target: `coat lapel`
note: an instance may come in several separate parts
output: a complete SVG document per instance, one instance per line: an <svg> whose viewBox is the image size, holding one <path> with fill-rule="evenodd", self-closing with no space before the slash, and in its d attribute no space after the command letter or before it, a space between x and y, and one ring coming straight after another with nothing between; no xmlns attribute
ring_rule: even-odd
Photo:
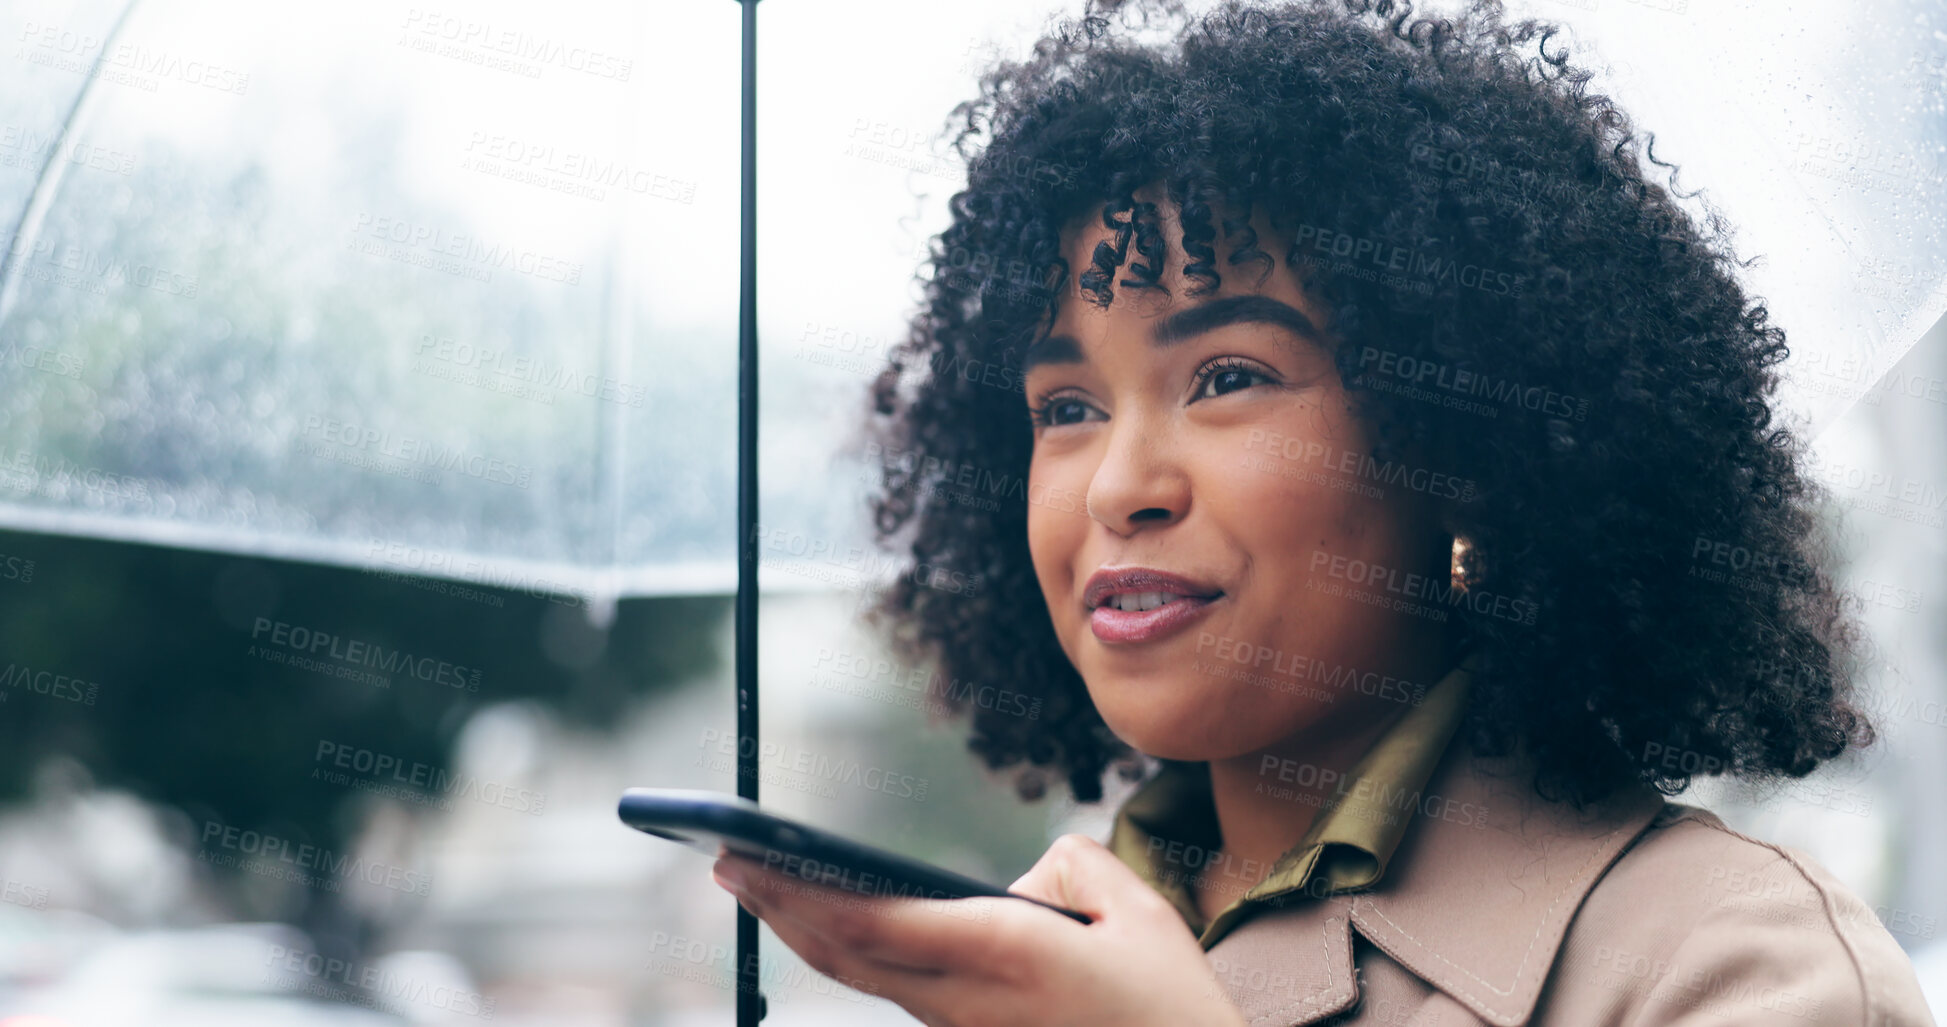
<svg viewBox="0 0 1947 1027"><path fill-rule="evenodd" d="M1535 796L1525 766L1517 760L1480 758L1457 733L1446 756L1418 797L1414 822L1373 890L1267 909L1239 925L1207 954L1219 978L1252 1027L1288 1027L1314 1023L1360 1002L1348 925L1402 966L1493 1024L1512 1027L1530 1018L1569 925L1589 890L1666 805L1662 795L1647 786L1627 787L1583 811Z"/></svg>
<svg viewBox="0 0 1947 1027"><path fill-rule="evenodd" d="M1647 786L1628 786L1582 811L1535 795L1526 766L1514 759L1482 759L1457 735L1453 749L1421 797L1418 830L1409 832L1379 888L1352 898L1350 918L1361 934L1403 966L1497 1026L1512 1027L1529 1019L1569 926L1587 893L1665 805L1662 794Z"/></svg>
<svg viewBox="0 0 1947 1027"><path fill-rule="evenodd" d="M1348 1009L1358 1001L1357 975L1353 963L1349 924L1350 896L1334 896L1321 901L1301 901L1262 910L1232 930L1205 953L1219 981L1251 1027L1285 1027L1296 1024L1310 1024Z"/></svg>

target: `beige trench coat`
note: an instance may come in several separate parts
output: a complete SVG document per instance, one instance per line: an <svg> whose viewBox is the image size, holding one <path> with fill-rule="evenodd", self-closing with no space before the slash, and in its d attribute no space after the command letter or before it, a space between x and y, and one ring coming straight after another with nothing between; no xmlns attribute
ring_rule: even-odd
<svg viewBox="0 0 1947 1027"><path fill-rule="evenodd" d="M1933 1024L1908 957L1869 907L1808 855L1734 832L1708 811L1668 801L1652 789L1629 790L1583 812L1538 798L1511 761L1480 759L1459 735L1424 790L1416 820L1373 889L1267 909L1241 923L1205 953L1226 990L1253 1027L1288 1027L1318 1023L1426 1027L1478 1025L1769 1025L1913 1027Z"/></svg>

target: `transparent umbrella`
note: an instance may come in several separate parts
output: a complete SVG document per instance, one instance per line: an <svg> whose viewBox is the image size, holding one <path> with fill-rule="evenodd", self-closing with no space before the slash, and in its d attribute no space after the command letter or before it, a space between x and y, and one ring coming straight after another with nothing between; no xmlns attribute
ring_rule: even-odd
<svg viewBox="0 0 1947 1027"><path fill-rule="evenodd" d="M737 33L734 5L470 5L462 15L369 2L286 9L271 23L233 0L36 0L9 33L14 62L0 105L0 213L13 224L0 279L0 524L294 558L589 596L599 612L618 595L729 590L734 582L731 315L737 304ZM1538 2L1533 13L1566 22L1614 65L1601 82L1658 135L1655 152L1736 224L1751 283L1792 335L1788 404L1817 432L1876 386L1947 307L1942 275L1944 28L1924 0L1893 0L1867 20L1843 3ZM823 257L865 285L836 297L804 276L779 275L764 308L785 352L811 323L871 343L766 365L779 404L838 408L831 385L863 382L828 365L875 355L898 333L923 232L939 227L957 161L933 136L985 53L968 36L1017 49L1052 9L1036 2L999 7L946 33L903 33L907 12L861 1L840 18L783 8L790 34L767 56L765 137L792 171L765 176L765 238L785 257L791 239L822 239ZM862 517L820 484L831 448L795 423L766 443L770 520L832 545L864 537ZM925 55L931 73L886 90L881 55L893 47ZM850 218L879 211L887 231L837 239L817 228L841 203Z"/></svg>
<svg viewBox="0 0 1947 1027"><path fill-rule="evenodd" d="M14 228L0 276L5 391L0 400L0 524L317 561L589 597L600 612L617 596L730 590L729 546L736 189L736 10L728 5L683 34L662 33L641 4L609 3L535 11L520 5L469 5L462 15L392 4L310 5L265 19L237 2L35 3L13 31L0 202ZM669 102L675 73L686 85L683 102Z"/></svg>
<svg viewBox="0 0 1947 1027"><path fill-rule="evenodd" d="M766 324L764 522L835 551L867 537L855 488L838 488L836 433L911 307L910 280L960 171L940 132L990 50L1021 57L1047 15L1081 8L1033 0L927 13L939 26L918 31L912 6L874 0L766 5L761 178L740 176L740 28L756 3L469 4L443 10L361 1L280 9L275 21L237 0L34 0L7 26L8 88L0 91L0 216L11 241L0 261L0 525L151 542L587 596L598 615L621 596L738 590L741 733L755 735L753 567L754 457L754 362L739 388L733 309L753 362L757 323ZM1683 168L1678 183L1735 223L1748 282L1792 337L1785 407L1815 437L1875 390L1912 392L1896 366L1947 310L1947 23L1927 0L1885 0L1868 17L1841 0L1763 6L1754 0L1539 0L1510 7L1563 23L1612 65L1596 84L1657 135L1654 156ZM740 204L762 192L765 267L843 268L848 288L834 291L826 274L772 272L760 318L729 271L758 239ZM1494 176L1462 155L1428 154L1446 173ZM832 212L884 231L829 231Z"/></svg>
<svg viewBox="0 0 1947 1027"><path fill-rule="evenodd" d="M1678 190L1696 189L1737 228L1737 257L1758 258L1745 277L1791 338L1784 402L1814 438L1872 389L1904 387L1888 375L1947 307L1947 15L1925 0L1891 0L1870 10L1833 1L1781 5L1713 0L1537 0L1522 9L1563 22L1614 66L1602 82L1638 121L1655 131L1654 158L1679 165Z"/></svg>

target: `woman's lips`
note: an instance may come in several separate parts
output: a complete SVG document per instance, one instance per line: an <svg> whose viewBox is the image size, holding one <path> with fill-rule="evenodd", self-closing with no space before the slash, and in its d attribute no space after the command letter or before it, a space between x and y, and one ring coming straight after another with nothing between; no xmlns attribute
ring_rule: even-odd
<svg viewBox="0 0 1947 1027"><path fill-rule="evenodd" d="M1091 612L1090 625L1095 636L1104 643L1123 644L1158 640L1182 630L1191 622L1197 619L1211 606L1224 598L1223 594L1206 597L1184 596L1151 610L1138 612L1124 611L1107 604L1097 607Z"/></svg>

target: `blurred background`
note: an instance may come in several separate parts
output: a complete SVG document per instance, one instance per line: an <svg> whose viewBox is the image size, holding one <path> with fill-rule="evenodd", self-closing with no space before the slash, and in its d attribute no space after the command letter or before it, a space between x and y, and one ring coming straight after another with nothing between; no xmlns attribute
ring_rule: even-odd
<svg viewBox="0 0 1947 1027"><path fill-rule="evenodd" d="M448 9L356 1L283 9L214 0L5 0L0 9L0 582L0 1025L226 1023L676 1025L733 1023L733 902L708 881L708 858L627 830L613 814L619 791L638 784L733 791L739 5L728 2L473 3ZM1850 595L1876 646L1868 675L1884 741L1860 759L1764 793L1707 782L1688 795L1741 828L1810 851L1876 906L1947 1018L1947 686L1947 247L1947 19L1918 3L1796 4L1787 13L1705 0L1540 0L1517 9L1569 23L1610 62L1602 80L1657 137L1657 153L1739 227L1740 254L1793 342L1788 408L1815 438ZM1058 7L1047 0L933 8L871 0L768 0L759 14L763 795L780 810L1000 883L1014 879L1063 831L1104 836L1123 782L1099 805L1018 802L965 752L962 736L855 616L903 567L867 544L868 457L853 435L872 378L920 296L914 274L965 166L942 142L948 113L995 54L1022 55ZM763 982L775 1024L913 1023L894 1005L819 978L765 931Z"/></svg>

